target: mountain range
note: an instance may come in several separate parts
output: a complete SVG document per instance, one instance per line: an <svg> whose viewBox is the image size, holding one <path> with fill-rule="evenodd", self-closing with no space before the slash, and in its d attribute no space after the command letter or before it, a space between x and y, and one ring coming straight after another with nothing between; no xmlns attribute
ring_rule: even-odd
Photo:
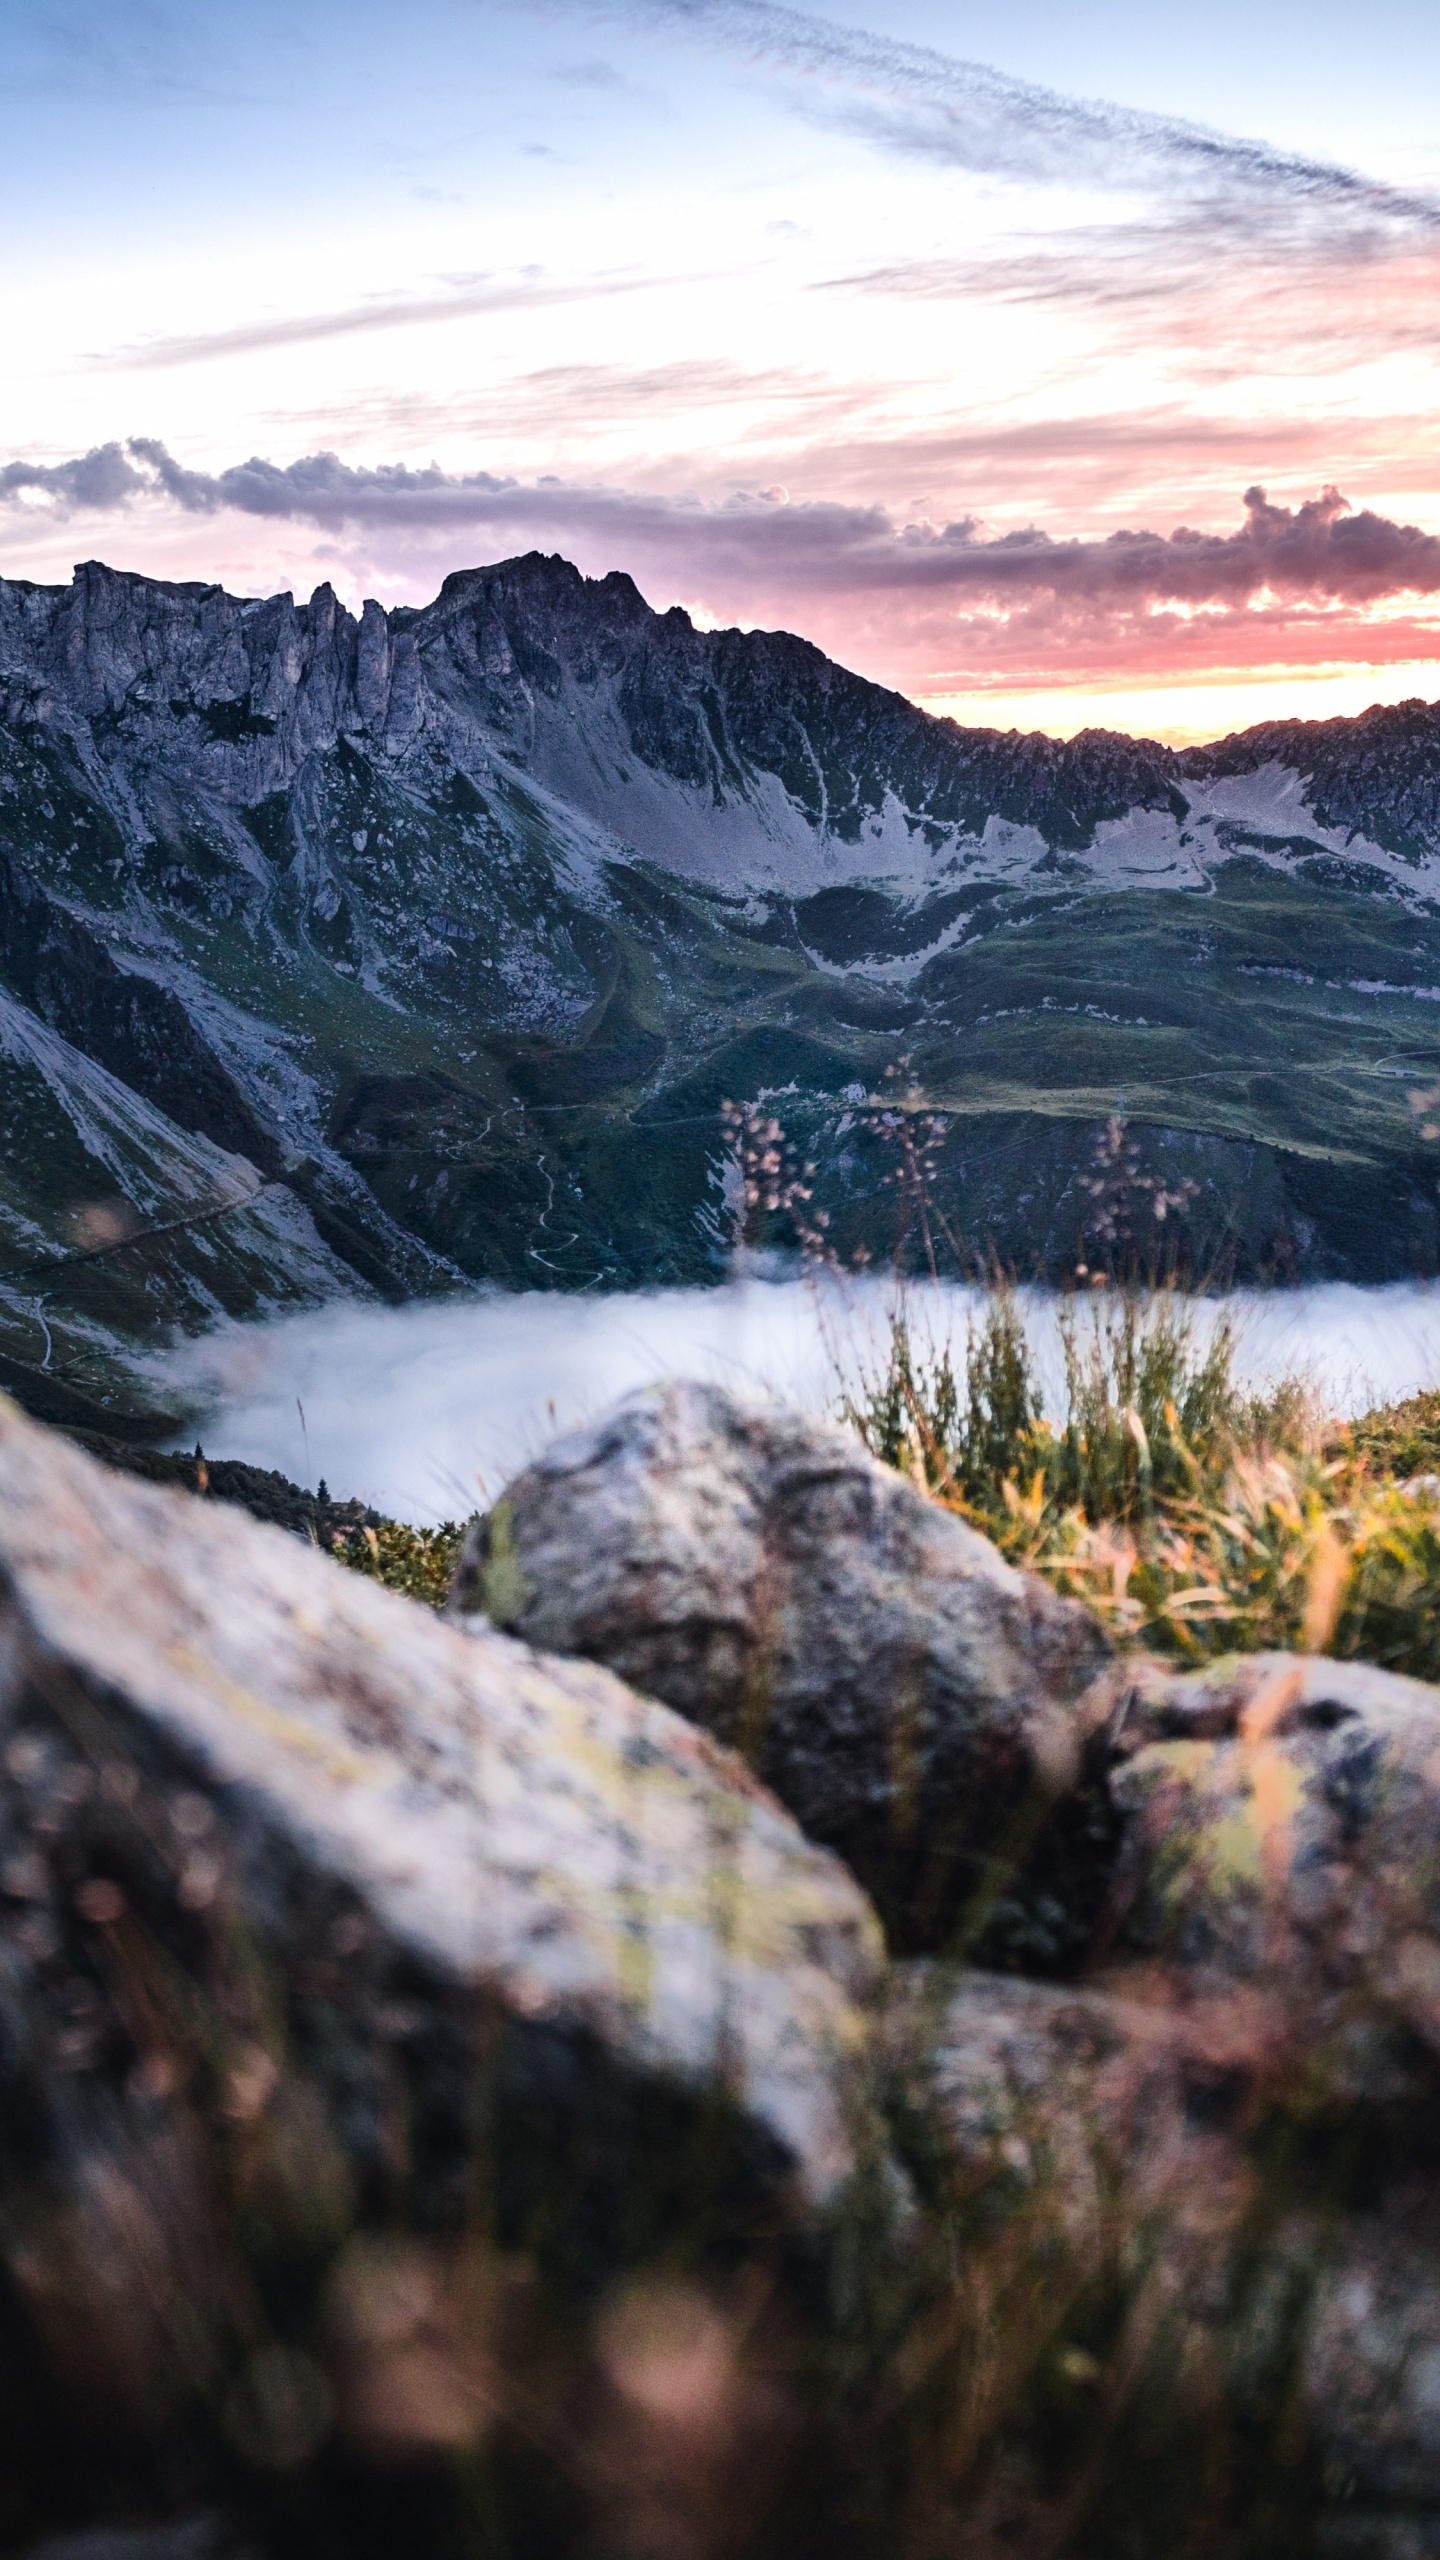
<svg viewBox="0 0 1440 2560"><path fill-rule="evenodd" d="M0 1382L49 1417L139 1434L162 1427L144 1356L179 1330L370 1291L397 1300L486 1280L509 1287L594 1288L718 1277L734 1227L719 1106L756 1101L782 1121L839 1250L894 1248L898 1109L920 1136L938 1251L1063 1272L1090 1236L1169 1207L1166 1240L1195 1271L1380 1280L1437 1267L1436 1168L1409 1096L1440 1078L1440 707L1413 702L1323 724L1272 723L1188 752L1095 730L1065 742L938 720L785 633L698 630L682 609L656 614L621 572L591 582L562 559L534 555L453 575L425 608L347 612L330 590L252 600L85 564L66 588L0 580Z"/></svg>

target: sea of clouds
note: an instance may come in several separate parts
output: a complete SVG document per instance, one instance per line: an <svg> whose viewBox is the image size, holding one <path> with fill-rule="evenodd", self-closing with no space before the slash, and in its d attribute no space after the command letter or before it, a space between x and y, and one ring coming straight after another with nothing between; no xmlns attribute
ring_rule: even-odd
<svg viewBox="0 0 1440 2560"><path fill-rule="evenodd" d="M814 1284L746 1277L716 1289L593 1296L483 1292L391 1310L359 1303L213 1333L166 1356L164 1378L194 1406L210 1454L246 1459L312 1486L323 1476L334 1496L359 1495L387 1513L418 1523L465 1515L486 1502L558 1432L595 1417L627 1393L665 1379L699 1378L833 1414L845 1388L880 1368L896 1292L887 1278ZM1440 1288L1417 1282L1373 1290L1336 1285L1273 1293L1239 1292L1224 1307L1238 1332L1240 1376L1256 1386L1302 1370L1339 1412L1353 1413L1440 1382ZM948 1284L910 1289L907 1301L915 1337L961 1351L978 1302L974 1291ZM1039 1292L1021 1292L1027 1326L1051 1412L1059 1409L1060 1365L1056 1300ZM1194 1303L1196 1335L1203 1338L1222 1314L1214 1300Z"/></svg>

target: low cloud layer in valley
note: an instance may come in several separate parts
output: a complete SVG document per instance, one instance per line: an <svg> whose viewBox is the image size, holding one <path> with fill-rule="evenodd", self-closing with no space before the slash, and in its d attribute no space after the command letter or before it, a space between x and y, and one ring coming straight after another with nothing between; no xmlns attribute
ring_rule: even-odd
<svg viewBox="0 0 1440 2560"><path fill-rule="evenodd" d="M894 1299L890 1284L872 1279L833 1290L755 1281L716 1289L578 1298L553 1294L488 1295L391 1311L356 1305L208 1336L169 1358L160 1375L201 1407L203 1439L211 1454L246 1459L312 1485L323 1474L333 1495L359 1495L390 1513L419 1522L462 1516L487 1503L558 1431L598 1416L620 1396L668 1377L704 1377L748 1394L780 1394L820 1414L834 1411L845 1380L858 1383L878 1367ZM1240 1292L1228 1307L1238 1326L1240 1374L1258 1386L1303 1368L1340 1411L1352 1413L1440 1381L1440 1291L1418 1284L1372 1291L1337 1285L1267 1295ZM911 1297L916 1336L962 1349L976 1293L950 1285ZM1027 1295L1026 1316L1051 1409L1058 1409L1061 1381L1055 1300ZM1202 1335L1217 1320L1217 1301L1198 1301L1195 1324Z"/></svg>

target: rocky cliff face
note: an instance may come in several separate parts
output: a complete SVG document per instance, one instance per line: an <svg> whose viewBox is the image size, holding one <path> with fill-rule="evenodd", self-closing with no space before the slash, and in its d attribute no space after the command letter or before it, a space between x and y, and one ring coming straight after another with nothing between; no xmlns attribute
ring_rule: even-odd
<svg viewBox="0 0 1440 2560"><path fill-rule="evenodd" d="M331 753L343 739L395 759L424 748L480 779L497 752L543 778L572 783L587 763L592 777L575 795L606 826L648 782L698 794L716 811L751 802L758 830L782 810L781 840L798 847L805 831L853 846L895 806L906 820L960 835L982 835L992 817L1038 830L1053 844L1088 845L1096 824L1139 808L1185 814L1173 759L1162 748L1096 732L1074 743L960 730L829 662L818 649L787 634L697 631L681 608L656 616L623 572L592 583L562 560L534 556L449 577L432 607L387 615L372 600L357 622L323 585L304 607L288 596L241 602L212 587L172 587L86 563L66 591L0 581L0 639L11 720L82 722L124 745L106 763L143 761L239 807L291 788L310 755ZM666 852L686 872L683 817L674 803ZM662 805L652 789L645 806L653 821Z"/></svg>
<svg viewBox="0 0 1440 2560"><path fill-rule="evenodd" d="M113 1347L165 1325L359 1286L401 1295L475 1276L541 1286L703 1277L723 1244L718 1103L779 1092L843 1236L889 1247L885 1149L855 1105L907 1051L924 1107L947 1115L937 1191L958 1244L1051 1264L1075 1257L1096 1130L1119 1101L1137 1126L1146 1179L1184 1189L1194 1259L1375 1277L1434 1264L1434 1187L1403 1096L1428 1075L1440 971L1440 712L1417 703L1319 727L1273 725L1190 756L1094 731L1065 743L938 722L786 634L697 631L679 609L657 616L619 572L597 582L539 555L455 575L424 610L346 612L330 590L251 601L84 565L66 590L0 581L0 1098L13 1134L1 1211L6 1350L35 1367L86 1392L113 1393Z"/></svg>

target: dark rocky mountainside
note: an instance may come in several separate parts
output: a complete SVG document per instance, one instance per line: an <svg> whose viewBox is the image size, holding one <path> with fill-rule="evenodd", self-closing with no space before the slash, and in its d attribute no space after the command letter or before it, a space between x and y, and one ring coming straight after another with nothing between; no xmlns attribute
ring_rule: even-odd
<svg viewBox="0 0 1440 2560"><path fill-rule="evenodd" d="M957 1245L1060 1267L1083 1233L1095 1136L1117 1106L1128 1115L1142 1180L1187 1191L1183 1244L1196 1265L1375 1278L1435 1267L1435 1181L1406 1099L1440 1065L1440 709L1413 703L1326 725L1274 724L1189 755L1096 731L1069 742L956 728L782 634L697 631L681 610L655 615L621 573L591 583L563 561L535 556L455 575L424 610L345 612L331 591L250 601L85 565L64 590L0 581L0 1355L57 1420L143 1427L121 1355L169 1328L367 1289L398 1298L472 1279L562 1287L705 1278L729 1237L718 1104L775 1094L844 1243L894 1241L889 1155L862 1106L905 1052L924 1108L945 1113L934 1191Z"/></svg>

